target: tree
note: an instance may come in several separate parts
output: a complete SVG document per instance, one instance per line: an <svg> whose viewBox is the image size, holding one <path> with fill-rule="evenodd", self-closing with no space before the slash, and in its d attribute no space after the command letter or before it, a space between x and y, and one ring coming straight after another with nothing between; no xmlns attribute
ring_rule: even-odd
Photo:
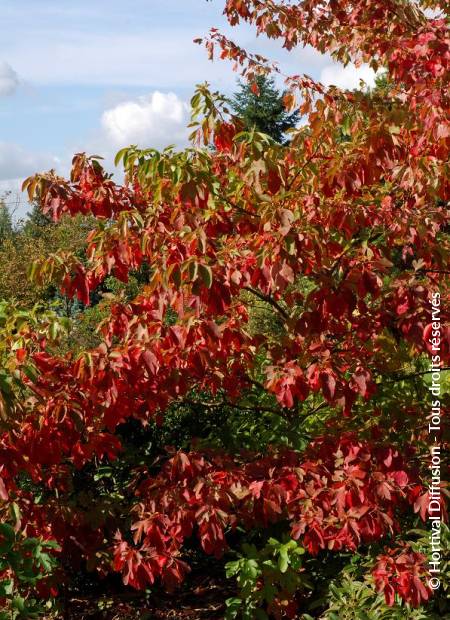
<svg viewBox="0 0 450 620"><path fill-rule="evenodd" d="M298 111L287 112L283 100L283 95L275 88L275 79L259 74L252 83L239 82L239 90L231 101L233 111L243 122L247 130L255 129L270 136L279 143L285 142L287 131L296 127L300 118Z"/></svg>
<svg viewBox="0 0 450 620"><path fill-rule="evenodd" d="M14 232L13 224L11 214L7 206L4 201L0 198L0 245L7 239L12 237Z"/></svg>
<svg viewBox="0 0 450 620"><path fill-rule="evenodd" d="M33 203L30 211L27 215L23 225L24 232L33 237L42 237L43 235L53 223L51 217L48 215L44 215L38 203Z"/></svg>
<svg viewBox="0 0 450 620"><path fill-rule="evenodd" d="M448 28L444 20L426 17L415 4L384 1L334 3L305 0L297 4L229 0L225 12L232 25L244 19L290 47L303 42L343 60L364 60L388 68L387 88L371 93L326 89L306 76L288 79L285 103L308 118L288 144L277 143L261 132L241 132L241 123L227 112L227 99L201 85L192 99L194 146L183 151L125 148L116 155L126 174L126 184L115 184L95 157L75 156L70 181L45 173L25 182L30 196L55 218L91 214L97 225L88 237L86 259L64 250L35 263L32 274L37 284L58 283L63 293L88 305L92 293L112 275L123 283L146 264L149 280L134 299L111 299L98 346L80 353L61 353L49 339L33 332L20 346L10 345L15 372L29 389L19 412L9 412L0 442L2 461L0 493L6 509L17 503L24 528L58 542L63 566L86 563L100 572L120 572L125 584L142 590L158 582L170 591L188 577L191 548L219 559L235 549L227 573L237 578L237 596L228 600L229 617L256 618L337 617L367 601L367 617L439 617L448 611L428 583L425 527L429 514L429 423L424 412L433 410L429 386L430 360L443 371L450 364L449 289L449 129L448 106L450 67ZM236 422L231 440L221 432L162 455L143 450L137 456L120 432L129 422L161 425L176 409L211 417L223 410ZM214 30L207 42L208 49L239 62L246 77L268 68ZM443 385L435 416L449 404L448 388ZM436 511L445 532L445 505L441 501ZM254 319L263 310L267 320Z"/></svg>
<svg viewBox="0 0 450 620"><path fill-rule="evenodd" d="M59 310L67 316L77 311L77 305L73 301L62 297L54 286L36 286L28 279L28 274L33 262L58 250L75 253L82 261L86 245L86 237L91 229L93 221L89 218L81 215L73 218L66 217L57 223L40 211L38 205L34 204L31 211L14 227L11 216L5 205L3 213L0 206L0 230L3 222L4 236L3 243L0 243L0 300L18 301L23 309L31 309L36 303L49 305L59 303Z"/></svg>

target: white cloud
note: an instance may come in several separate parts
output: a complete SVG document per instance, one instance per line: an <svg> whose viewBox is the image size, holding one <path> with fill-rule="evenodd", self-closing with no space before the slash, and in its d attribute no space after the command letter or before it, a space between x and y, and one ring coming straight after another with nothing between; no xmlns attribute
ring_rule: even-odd
<svg viewBox="0 0 450 620"><path fill-rule="evenodd" d="M320 75L320 81L326 86L334 85L342 89L354 90L360 87L360 80L363 80L369 88L375 85L375 73L368 65L363 65L358 68L350 64L345 67L337 63L334 63L323 68Z"/></svg>
<svg viewBox="0 0 450 620"><path fill-rule="evenodd" d="M0 96L5 96L13 94L17 88L19 84L19 79L17 74L11 66L7 63L3 61L0 61Z"/></svg>
<svg viewBox="0 0 450 620"><path fill-rule="evenodd" d="M0 181L4 181L12 179L22 179L35 173L45 171L53 167L57 167L59 163L58 159L45 154L31 152L16 144L12 143L0 142Z"/></svg>
<svg viewBox="0 0 450 620"><path fill-rule="evenodd" d="M173 93L164 93L155 91L150 94L136 99L122 102L104 112L101 119L102 128L107 141L111 146L118 148L133 144L143 147L161 148L170 144L185 145L188 132L187 127L189 115L189 106Z"/></svg>

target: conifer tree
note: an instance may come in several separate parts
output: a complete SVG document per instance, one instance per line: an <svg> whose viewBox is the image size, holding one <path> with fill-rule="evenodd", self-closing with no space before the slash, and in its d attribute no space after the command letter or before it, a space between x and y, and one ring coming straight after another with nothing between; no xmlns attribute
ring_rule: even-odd
<svg viewBox="0 0 450 620"><path fill-rule="evenodd" d="M270 135L276 142L281 143L286 142L286 132L290 129L295 127L300 117L297 111L290 113L286 111L283 101L283 93L277 90L274 79L261 75L256 77L254 82L250 83L239 82L239 90L234 96L231 103L234 113L242 119L247 130L255 129L260 132Z"/></svg>
<svg viewBox="0 0 450 620"><path fill-rule="evenodd" d="M2 244L6 239L12 237L14 229L11 214L8 208L3 199L0 199L0 244Z"/></svg>

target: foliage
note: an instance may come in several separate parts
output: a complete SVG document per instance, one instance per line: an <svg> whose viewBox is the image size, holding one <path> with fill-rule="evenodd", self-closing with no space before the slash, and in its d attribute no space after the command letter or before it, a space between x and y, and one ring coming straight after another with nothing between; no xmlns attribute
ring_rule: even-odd
<svg viewBox="0 0 450 620"><path fill-rule="evenodd" d="M60 311L69 317L76 310L73 303L56 294L55 287L35 285L29 281L28 275L32 262L54 252L67 250L73 252L82 258L86 242L86 236L92 225L92 219L79 217L73 218L64 218L56 225L44 215L39 216L35 205L28 217L14 227L5 224L5 232L3 237L0 231L0 299L11 300L19 302L23 309L28 309L38 303L50 303L56 299L60 301ZM3 207L7 217L11 218L7 208Z"/></svg>
<svg viewBox="0 0 450 620"><path fill-rule="evenodd" d="M38 349L44 343L48 343L54 347L61 341L61 337L67 334L69 327L67 320L58 316L54 311L38 305L29 310L18 309L14 304L4 301L0 301L0 421L4 423L11 419L17 418L22 410L27 395L26 380L35 378L36 369L29 355L32 351Z"/></svg>
<svg viewBox="0 0 450 620"><path fill-rule="evenodd" d="M432 620L440 617L432 613L430 614L422 609L416 609L399 605L389 606L384 602L384 597L376 594L370 584L352 579L345 575L338 586L331 584L330 589L330 606L322 616L321 620ZM311 616L305 615L303 620L310 620Z"/></svg>
<svg viewBox="0 0 450 620"><path fill-rule="evenodd" d="M53 554L57 547L57 543L39 538L21 536L13 526L4 521L0 525L0 600L2 607L0 614L0 620L14 620L20 618L39 618L43 613L48 612L51 606L50 602L45 605L39 600L46 590L49 594L56 594L56 588L46 587L45 581L49 577L56 566L56 561Z"/></svg>
<svg viewBox="0 0 450 620"><path fill-rule="evenodd" d="M274 79L260 75L250 84L240 83L238 91L231 102L233 111L243 122L244 126L247 131L255 130L270 136L277 142L281 143L285 141L287 131L295 128L299 121L299 115L297 111L287 112L283 100L283 94L276 90Z"/></svg>
<svg viewBox="0 0 450 620"><path fill-rule="evenodd" d="M227 599L227 611L226 618L236 618L238 615L244 619L268 619L270 614L281 618L283 614L294 619L298 610L297 604L294 599L294 594L304 586L301 576L302 562L301 556L305 551L297 542L289 539L283 543L271 537L264 548L259 550L253 545L243 544L243 553L238 560L227 563L226 568L227 577L236 576L239 589L239 597Z"/></svg>
<svg viewBox="0 0 450 620"><path fill-rule="evenodd" d="M3 244L6 239L12 237L14 233L14 229L11 214L4 200L0 199L0 245Z"/></svg>
<svg viewBox="0 0 450 620"><path fill-rule="evenodd" d="M16 235L13 237L6 238L0 247L0 299L15 299L24 307L30 307L46 298L47 293L45 288L28 283L28 272L30 259L37 258L46 254L46 244L44 240L35 240L31 238Z"/></svg>
<svg viewBox="0 0 450 620"><path fill-rule="evenodd" d="M366 615L419 608L411 617L447 611L427 584L427 559L411 531L427 520L429 467L427 410L431 395L426 381L438 307L440 321L439 366L450 363L449 288L449 47L447 22L424 15L417 3L384 0L280 3L262 0L228 0L224 11L232 25L244 19L269 36L282 39L285 48L306 43L343 61L366 61L389 72L385 86L366 93L327 89L304 75L286 79L285 106L305 116L305 125L296 129L286 145L261 132L243 130L243 122L228 111L226 99L201 84L193 98L193 145L183 151L125 148L116 155L126 174L124 184L116 184L97 158L76 154L69 180L48 172L26 180L25 188L54 222L90 221L86 241L70 242L38 259L29 271L37 288L59 287L61 298L97 308L91 324L101 320L95 340L83 349L83 338L56 343L33 328L19 349L15 348L16 333L8 333L3 347L6 363L22 389L0 435L2 509L19 506L24 533L59 543L62 570L72 567L121 576L124 584L141 590L177 587L188 575L193 551L228 561L233 549L249 543L237 564L239 613L254 605L254 616L290 617L284 591L299 587L294 596L305 616L344 614L346 605L364 604ZM260 57L250 56L214 29L205 45L234 60L249 80L270 70ZM276 558L279 571L271 574L278 592L262 607L258 579L268 580ZM348 585L344 561L351 553L361 569ZM329 566L341 584L324 593ZM300 569L290 554L304 548ZM442 412L449 405L449 394L442 393ZM443 500L439 516L447 518Z"/></svg>

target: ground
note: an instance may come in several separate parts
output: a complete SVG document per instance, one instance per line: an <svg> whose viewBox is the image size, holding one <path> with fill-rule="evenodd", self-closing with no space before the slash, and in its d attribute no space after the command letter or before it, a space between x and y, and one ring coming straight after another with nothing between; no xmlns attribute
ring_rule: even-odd
<svg viewBox="0 0 450 620"><path fill-rule="evenodd" d="M76 592L65 593L64 608L57 616L58 620L216 620L223 619L226 607L225 600L234 595L233 583L225 579L222 568L211 567L211 572L207 575L194 571L184 585L173 593L166 593L159 589L148 595L117 587L114 583L102 584L90 584Z"/></svg>

